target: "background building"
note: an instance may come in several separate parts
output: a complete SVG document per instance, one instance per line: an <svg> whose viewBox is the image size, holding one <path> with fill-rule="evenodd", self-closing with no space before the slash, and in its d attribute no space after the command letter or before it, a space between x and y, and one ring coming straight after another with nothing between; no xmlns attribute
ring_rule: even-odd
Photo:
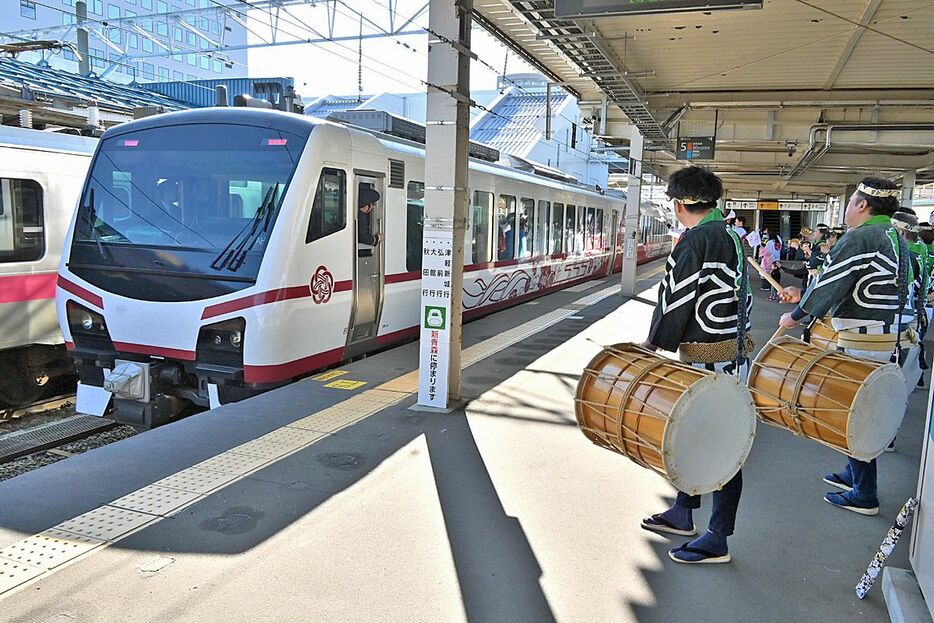
<svg viewBox="0 0 934 623"><path fill-rule="evenodd" d="M547 80L538 74L513 74L500 79L498 90L472 91L471 98L484 109L472 109L470 139L496 148L504 153L561 170L585 184L607 189L610 167L625 167L625 161L615 161L593 152L591 147L596 147L592 133L587 129L575 98L556 86L550 90L550 123L547 119L549 115ZM306 114L322 118L338 110L369 109L381 110L424 123L426 118L426 93L387 93L364 95L333 95L305 98Z"/></svg>
<svg viewBox="0 0 934 623"><path fill-rule="evenodd" d="M246 49L213 54L203 50L221 45L238 46L247 44L246 28L209 0L87 0L91 72L116 82L176 81L248 75ZM30 0L0 0L0 28L7 42L23 39L49 39L75 43L76 37L75 0L47 0L41 3ZM73 72L78 72L78 60L70 50L21 53L18 59Z"/></svg>

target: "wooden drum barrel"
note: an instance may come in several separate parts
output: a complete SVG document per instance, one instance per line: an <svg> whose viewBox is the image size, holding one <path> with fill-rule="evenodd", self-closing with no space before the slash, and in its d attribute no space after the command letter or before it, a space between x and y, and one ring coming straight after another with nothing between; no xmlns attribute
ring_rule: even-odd
<svg viewBox="0 0 934 623"><path fill-rule="evenodd" d="M835 350L837 341L837 332L832 326L830 317L826 317L819 319L815 319L808 328L809 336L809 344L825 350Z"/></svg>
<svg viewBox="0 0 934 623"><path fill-rule="evenodd" d="M752 445L756 423L755 411L749 391L737 378L723 374L717 374L664 358L633 344L620 344L605 349L593 359L584 371L577 387L576 414L579 427L587 438L597 445L624 455L640 465L664 475L680 490L690 494L701 494L719 489L739 471Z"/></svg>
<svg viewBox="0 0 934 623"><path fill-rule="evenodd" d="M879 455L895 436L905 412L904 376L897 365L859 358L828 350L785 336L774 338L762 349L751 367L748 382L760 418L767 423L781 427L835 449L859 460L867 461Z"/></svg>

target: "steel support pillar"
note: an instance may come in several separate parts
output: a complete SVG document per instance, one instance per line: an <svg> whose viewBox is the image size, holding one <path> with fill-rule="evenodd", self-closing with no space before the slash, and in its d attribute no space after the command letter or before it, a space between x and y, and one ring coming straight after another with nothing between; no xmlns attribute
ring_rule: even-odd
<svg viewBox="0 0 934 623"><path fill-rule="evenodd" d="M904 173L902 181L902 185L900 205L904 208L913 208L913 191L916 181L916 171L910 170Z"/></svg>
<svg viewBox="0 0 934 623"><path fill-rule="evenodd" d="M446 410L450 401L458 401L461 395L461 361L464 253L468 203L468 153L470 98L470 45L472 0L429 0L429 37L425 179L425 213L423 235L423 269L431 268L422 280L421 333L418 404L422 407Z"/></svg>
<svg viewBox="0 0 934 623"><path fill-rule="evenodd" d="M843 194L839 195L838 200L839 203L837 217L835 223L830 223L828 224L840 226L844 225L844 218L847 205L852 192L844 192ZM853 192L855 192L855 187L852 188ZM848 186L846 190L851 190Z"/></svg>
<svg viewBox="0 0 934 623"><path fill-rule="evenodd" d="M89 46L88 31L85 25L87 21L87 3L83 0L78 0L75 4L77 31L77 49L79 57L79 74L85 77L91 74L91 65L89 53Z"/></svg>
<svg viewBox="0 0 934 623"><path fill-rule="evenodd" d="M629 168L626 209L624 218L625 238L621 276L621 293L623 297L635 297L635 282L638 253L638 238L640 231L641 191L641 180L644 138L635 126L629 126L630 137Z"/></svg>

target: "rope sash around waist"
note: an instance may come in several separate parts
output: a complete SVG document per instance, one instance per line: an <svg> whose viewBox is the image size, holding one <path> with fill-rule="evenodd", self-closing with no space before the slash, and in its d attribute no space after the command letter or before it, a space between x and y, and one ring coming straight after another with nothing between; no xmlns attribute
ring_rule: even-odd
<svg viewBox="0 0 934 623"><path fill-rule="evenodd" d="M736 349L737 339L732 339L708 343L700 342L681 343L678 348L679 360L685 363L712 364L735 361L737 353ZM744 352L751 353L756 345L747 333L744 337Z"/></svg>

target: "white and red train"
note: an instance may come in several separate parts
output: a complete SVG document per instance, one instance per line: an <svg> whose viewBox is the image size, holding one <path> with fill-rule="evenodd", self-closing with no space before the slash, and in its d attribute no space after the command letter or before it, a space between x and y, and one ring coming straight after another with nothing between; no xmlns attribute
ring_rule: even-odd
<svg viewBox="0 0 934 623"><path fill-rule="evenodd" d="M56 318L54 301L61 250L97 139L12 127L0 127L0 405L20 406L35 400L55 377L73 371Z"/></svg>
<svg viewBox="0 0 934 623"><path fill-rule="evenodd" d="M338 362L416 336L420 295L424 170L424 146L395 137L292 114L244 108L214 108L159 115L112 128L102 137L65 244L56 295L60 324L80 375L79 403L101 409L112 391L116 418L146 427L169 419L188 403L205 406L234 400L282 384ZM620 269L624 201L578 186L471 158L470 167L470 213L465 243L464 312L469 318ZM357 197L363 188L375 188L382 198L367 217L357 209ZM383 234L378 246L357 243L359 218L370 218L369 230ZM644 259L665 255L669 249L655 240L639 249Z"/></svg>

